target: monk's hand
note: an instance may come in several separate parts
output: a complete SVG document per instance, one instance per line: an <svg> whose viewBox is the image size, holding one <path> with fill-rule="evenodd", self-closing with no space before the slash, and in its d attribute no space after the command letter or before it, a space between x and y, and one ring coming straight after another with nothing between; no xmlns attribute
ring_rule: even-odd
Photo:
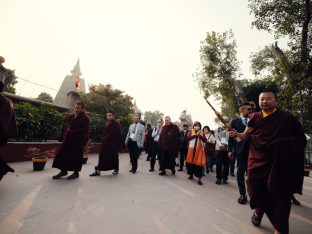
<svg viewBox="0 0 312 234"><path fill-rule="evenodd" d="M237 138L238 137L237 132L235 129L231 129L231 131L229 131L229 133L230 137L235 138Z"/></svg>

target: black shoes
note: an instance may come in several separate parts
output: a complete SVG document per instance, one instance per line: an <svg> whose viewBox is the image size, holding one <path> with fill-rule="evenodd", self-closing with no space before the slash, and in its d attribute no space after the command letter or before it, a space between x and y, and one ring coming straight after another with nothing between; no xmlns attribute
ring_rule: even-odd
<svg viewBox="0 0 312 234"><path fill-rule="evenodd" d="M241 195L238 200L238 203L243 205L244 204L247 202L247 196L245 195Z"/></svg>
<svg viewBox="0 0 312 234"><path fill-rule="evenodd" d="M66 178L69 180L75 179L79 177L79 173L75 172L73 173L69 176Z"/></svg>
<svg viewBox="0 0 312 234"><path fill-rule="evenodd" d="M175 175L176 171L175 169L172 169L172 175Z"/></svg>
<svg viewBox="0 0 312 234"><path fill-rule="evenodd" d="M112 173L112 175L118 175L118 171L116 170L115 169Z"/></svg>
<svg viewBox="0 0 312 234"><path fill-rule="evenodd" d="M183 169L181 168L179 168L178 171L183 171Z"/></svg>
<svg viewBox="0 0 312 234"><path fill-rule="evenodd" d="M203 185L202 181L199 179L198 182L199 185Z"/></svg>
<svg viewBox="0 0 312 234"><path fill-rule="evenodd" d="M60 172L56 175L53 176L52 179L60 179L62 177L67 175L69 173L65 172L62 171Z"/></svg>
<svg viewBox="0 0 312 234"><path fill-rule="evenodd" d="M165 171L164 171L162 171L158 174L162 176L167 174L166 173Z"/></svg>
<svg viewBox="0 0 312 234"><path fill-rule="evenodd" d="M193 176L189 176L188 179L193 180Z"/></svg>
<svg viewBox="0 0 312 234"><path fill-rule="evenodd" d="M235 174L233 173L230 175L233 177L235 177Z"/></svg>
<svg viewBox="0 0 312 234"><path fill-rule="evenodd" d="M153 172L155 170L153 169L149 169L150 172Z"/></svg>
<svg viewBox="0 0 312 234"><path fill-rule="evenodd" d="M255 211L251 218L251 222L252 222L254 226L259 227L261 224L262 219L263 215L263 214L259 216L257 216L256 211Z"/></svg>
<svg viewBox="0 0 312 234"><path fill-rule="evenodd" d="M221 180L217 179L215 183L218 185L222 184L221 183Z"/></svg>
<svg viewBox="0 0 312 234"><path fill-rule="evenodd" d="M223 180L223 184L228 184L227 180Z"/></svg>
<svg viewBox="0 0 312 234"><path fill-rule="evenodd" d="M90 174L88 175L92 177L95 176L100 176L101 174L97 171L94 172Z"/></svg>

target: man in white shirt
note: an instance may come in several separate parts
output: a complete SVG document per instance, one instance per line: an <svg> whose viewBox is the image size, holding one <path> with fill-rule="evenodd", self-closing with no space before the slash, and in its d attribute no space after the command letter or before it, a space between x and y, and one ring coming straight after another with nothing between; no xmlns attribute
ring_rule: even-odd
<svg viewBox="0 0 312 234"><path fill-rule="evenodd" d="M132 166L131 170L128 172L136 173L137 168L138 164L138 159L144 144L144 126L140 123L140 119L139 116L135 115L134 118L134 123L130 125L128 133L126 138L125 143L127 146L129 151L131 164Z"/></svg>
<svg viewBox="0 0 312 234"><path fill-rule="evenodd" d="M227 184L228 177L229 171L229 166L230 160L228 156L228 147L229 133L226 129L222 127L216 131L216 136L215 134L216 140L216 175L217 181L216 179L216 184L220 185L222 179L223 184ZM225 118L226 122L229 123L229 119Z"/></svg>
<svg viewBox="0 0 312 234"><path fill-rule="evenodd" d="M150 172L154 171L154 168L156 160L156 154L159 157L158 141L159 139L162 127L163 124L161 119L160 118L157 122L157 126L153 129L152 135L153 141L152 152L152 156L150 162Z"/></svg>

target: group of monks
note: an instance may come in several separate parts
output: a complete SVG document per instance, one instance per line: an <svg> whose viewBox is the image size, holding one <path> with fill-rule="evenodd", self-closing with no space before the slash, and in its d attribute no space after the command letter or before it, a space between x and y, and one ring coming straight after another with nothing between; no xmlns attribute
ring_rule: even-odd
<svg viewBox="0 0 312 234"><path fill-rule="evenodd" d="M289 218L291 207L291 196L296 193L302 194L304 165L304 153L306 142L306 138L301 125L297 118L287 112L277 108L277 95L271 91L263 91L259 97L259 106L261 110L250 114L248 123L243 133L228 127L230 137L249 143L247 178L247 188L251 208L255 210L251 218L252 223L256 226L260 226L263 215L266 214L275 229L275 233L289 233ZM102 143L98 163L95 167L95 171L89 176L99 176L102 171L113 170L113 174L117 175L119 170L118 152L126 145L129 150L131 165L130 173L135 173L137 169L137 161L144 144L144 127L140 116L136 116L133 123L129 128L126 141L122 139L121 129L113 111L108 111L107 120L103 128ZM73 172L67 179L75 179L79 177L79 172L82 168L83 154L89 138L89 131L90 121L82 102L78 102L75 107L75 113L69 116L63 137L63 142L54 159L52 166L61 170L58 174L54 175L52 179L58 179L67 175L69 170ZM170 170L175 175L175 160L178 154L178 143L180 132L177 126L171 122L171 118L167 116L159 137L158 143L159 151L160 175L166 175L166 169ZM4 146L8 138L14 136L17 131L15 117L12 102L3 95L5 73L1 64L4 60L1 56L0 71L0 145ZM204 162L202 156L204 152L200 142L204 142L204 136L200 131L200 127L197 121L189 134L189 151L186 158L187 169L191 178L197 175ZM0 159L0 179L8 172L15 171Z"/></svg>

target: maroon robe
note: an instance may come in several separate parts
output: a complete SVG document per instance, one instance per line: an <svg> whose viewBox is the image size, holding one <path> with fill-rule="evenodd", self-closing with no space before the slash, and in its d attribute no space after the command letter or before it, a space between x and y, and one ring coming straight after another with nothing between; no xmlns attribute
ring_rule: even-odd
<svg viewBox="0 0 312 234"><path fill-rule="evenodd" d="M118 154L120 150L124 147L124 142L122 138L121 129L120 124L115 120L111 120L113 121L107 122L105 123L103 131L103 135L101 149L100 151L98 165L94 168L97 170L103 171L112 170L114 169L118 171L119 169L119 163Z"/></svg>
<svg viewBox="0 0 312 234"><path fill-rule="evenodd" d="M65 133L63 143L60 149L57 153L55 157L53 162L52 167L57 168L61 170L68 171L80 171L82 167L84 150L89 138L89 123L90 121L88 116L83 112L76 117L72 114L69 118L69 124L67 129Z"/></svg>
<svg viewBox="0 0 312 234"><path fill-rule="evenodd" d="M290 198L293 193L302 193L304 164L304 150L306 143L306 138L301 125L297 119L292 115L281 110L277 110L263 119L261 112L254 113L251 117L248 126L254 129L250 132L250 146L248 162L248 174L247 187L250 198L250 205L252 209L258 208L265 212L275 229L283 233L288 233L288 222L290 211Z"/></svg>
<svg viewBox="0 0 312 234"><path fill-rule="evenodd" d="M7 140L8 138L13 136L17 133L17 129L16 122L15 114L12 103L8 98L4 97L2 93L0 93L0 146L4 146L7 144ZM4 175L8 172L14 172L14 170L9 166L0 158L0 180L2 179Z"/></svg>
<svg viewBox="0 0 312 234"><path fill-rule="evenodd" d="M160 136L158 143L159 148L160 152L160 169L162 170L169 169L173 170L175 167L175 160L178 155L179 145L180 132L177 126L171 123L168 125L163 126L161 131Z"/></svg>

